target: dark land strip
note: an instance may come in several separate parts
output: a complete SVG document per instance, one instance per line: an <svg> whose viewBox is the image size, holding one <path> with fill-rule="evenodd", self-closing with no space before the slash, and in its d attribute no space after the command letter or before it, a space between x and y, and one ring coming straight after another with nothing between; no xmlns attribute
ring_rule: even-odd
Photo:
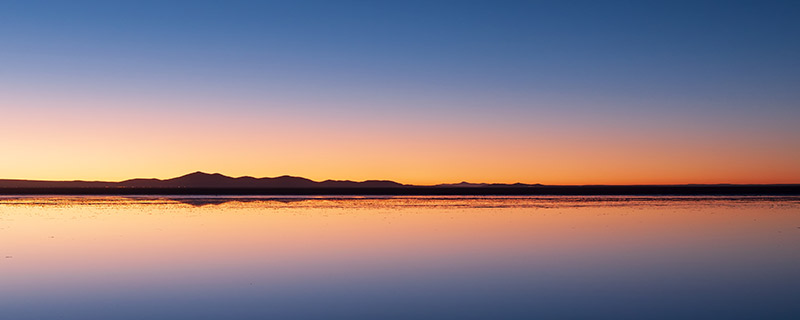
<svg viewBox="0 0 800 320"><path fill-rule="evenodd" d="M800 195L800 183L789 185L632 185L628 186L610 185L562 186L521 186L452 187L430 186L363 187L325 188L318 187L302 188L228 188L200 187L160 188L136 187L89 187L69 188L59 187L51 188L45 187L23 188L0 188L0 195L356 195L525 195Z"/></svg>

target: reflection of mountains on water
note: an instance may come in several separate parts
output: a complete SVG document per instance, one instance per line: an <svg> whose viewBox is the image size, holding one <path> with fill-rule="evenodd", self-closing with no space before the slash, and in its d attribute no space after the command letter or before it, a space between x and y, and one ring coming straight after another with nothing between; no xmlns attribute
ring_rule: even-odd
<svg viewBox="0 0 800 320"><path fill-rule="evenodd" d="M200 172L196 172L182 176L165 180L157 179L134 179L117 182L89 181L66 181L0 180L0 195L139 195L170 196L184 195L209 196L291 196L295 195L312 196L354 196L413 195L614 195L774 195L800 195L800 184L696 184L674 185L560 185L484 183L472 183L466 182L425 186L401 184L393 181L383 180L369 180L360 182L345 180L327 180L319 182L300 177L284 176L269 178L256 178L248 176L234 178L217 173L211 174ZM210 200L186 199L181 200L201 204L223 203L233 201L217 198ZM293 198L285 201L299 201ZM243 201L242 197L234 201Z"/></svg>
<svg viewBox="0 0 800 320"><path fill-rule="evenodd" d="M312 200L312 198L263 198L261 197L257 198L237 197L233 198L229 197L169 197L161 199L172 201L197 207L212 205L218 205L236 202L240 203L263 202L277 202L285 204Z"/></svg>

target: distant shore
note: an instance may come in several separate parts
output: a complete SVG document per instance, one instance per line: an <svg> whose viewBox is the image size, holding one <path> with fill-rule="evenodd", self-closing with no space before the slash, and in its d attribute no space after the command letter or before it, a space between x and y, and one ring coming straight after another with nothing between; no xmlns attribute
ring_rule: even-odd
<svg viewBox="0 0 800 320"><path fill-rule="evenodd" d="M101 188L86 187L82 188L0 188L0 195L357 195L550 195L800 195L800 184L784 184L780 185L632 185L622 186L618 185L564 186L486 187L455 187L409 186L386 188L361 188L357 187L341 188L179 188L125 188L121 187Z"/></svg>

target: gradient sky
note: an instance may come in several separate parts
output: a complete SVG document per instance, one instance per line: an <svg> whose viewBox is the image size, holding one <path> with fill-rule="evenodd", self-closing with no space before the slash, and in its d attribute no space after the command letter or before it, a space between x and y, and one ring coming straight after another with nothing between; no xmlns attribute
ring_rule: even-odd
<svg viewBox="0 0 800 320"><path fill-rule="evenodd" d="M5 1L0 7L0 178L115 180L137 177L167 178L199 170L230 175L275 176L289 174L315 179L383 179L422 184L463 181L565 184L716 183L799 183L800 173L800 2L788 1L386 1Z"/></svg>

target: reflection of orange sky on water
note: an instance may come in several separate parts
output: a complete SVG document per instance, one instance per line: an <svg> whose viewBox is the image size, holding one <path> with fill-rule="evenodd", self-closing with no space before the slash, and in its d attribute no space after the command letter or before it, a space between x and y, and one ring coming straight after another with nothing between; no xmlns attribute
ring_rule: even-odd
<svg viewBox="0 0 800 320"><path fill-rule="evenodd" d="M798 203L783 202L773 209L770 202L740 203L736 206L699 206L690 201L668 203L664 206L653 206L653 201L620 207L610 203L535 199L495 200L436 200L417 202L400 198L379 200L321 200L290 202L236 202L198 207L167 201L144 203L122 199L119 204L110 203L92 204L80 199L35 204L29 199L12 204L7 199L0 202L0 255L12 257L0 261L4 286L22 290L59 283L82 283L87 286L134 285L137 281L182 280L193 282L211 281L220 274L239 274L245 277L280 279L335 276L358 270L382 270L401 274L409 270L452 268L482 268L498 261L514 262L522 260L540 264L579 264L591 261L600 267L614 259L596 257L624 257L654 250L666 256L690 257L701 252L738 250L769 241L779 250L782 242L800 241ZM763 235L778 233L784 234L766 239Z"/></svg>

